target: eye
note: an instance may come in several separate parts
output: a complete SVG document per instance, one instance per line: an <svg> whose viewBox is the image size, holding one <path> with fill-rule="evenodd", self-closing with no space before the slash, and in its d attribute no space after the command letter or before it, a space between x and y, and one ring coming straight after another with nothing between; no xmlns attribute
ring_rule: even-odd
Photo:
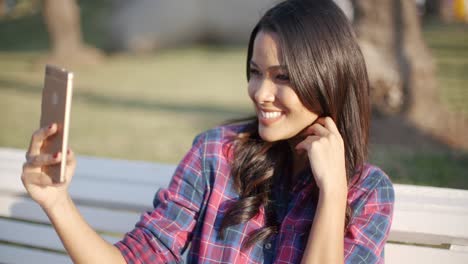
<svg viewBox="0 0 468 264"><path fill-rule="evenodd" d="M277 80L285 82L290 80L289 77L289 75L287 74L279 74L275 76L277 77L276 78Z"/></svg>
<svg viewBox="0 0 468 264"><path fill-rule="evenodd" d="M257 75L255 76L261 75L260 71L254 68L250 68L249 72L251 76L252 75Z"/></svg>

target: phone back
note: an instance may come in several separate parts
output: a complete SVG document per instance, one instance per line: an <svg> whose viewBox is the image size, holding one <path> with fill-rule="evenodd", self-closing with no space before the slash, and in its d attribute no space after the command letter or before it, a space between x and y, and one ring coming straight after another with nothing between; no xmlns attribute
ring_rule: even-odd
<svg viewBox="0 0 468 264"><path fill-rule="evenodd" d="M43 172L52 177L53 183L65 182L66 156L68 145L68 132L69 128L73 78L73 74L63 69L49 65L47 65L45 71L45 78L42 99L40 127L48 126L53 123L57 124L58 129L57 133L45 141L41 149L41 153L47 153L52 155L58 152L62 153L61 157L62 157L61 163L55 165L43 167Z"/></svg>

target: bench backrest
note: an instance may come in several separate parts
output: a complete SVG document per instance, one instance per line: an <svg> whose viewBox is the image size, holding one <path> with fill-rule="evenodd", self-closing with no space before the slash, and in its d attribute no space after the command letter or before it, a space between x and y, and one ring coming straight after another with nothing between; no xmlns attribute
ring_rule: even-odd
<svg viewBox="0 0 468 264"><path fill-rule="evenodd" d="M468 263L468 191L460 190L395 184L396 200L393 225L385 251L386 263ZM103 238L113 243L119 240L125 232L131 230L139 218L141 211L151 210L153 197L156 190L168 184L176 166L144 162L108 159L79 156L76 174L71 185L70 192L79 209L93 228L102 234ZM27 196L20 180L21 168L24 158L24 150L0 148L0 262L13 263L71 263L59 239L42 210Z"/></svg>

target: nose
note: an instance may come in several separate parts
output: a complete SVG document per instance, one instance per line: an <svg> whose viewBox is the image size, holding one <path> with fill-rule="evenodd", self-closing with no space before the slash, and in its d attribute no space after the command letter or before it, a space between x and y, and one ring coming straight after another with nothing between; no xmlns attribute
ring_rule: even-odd
<svg viewBox="0 0 468 264"><path fill-rule="evenodd" d="M275 88L273 83L267 80L263 80L255 84L254 91L254 98L257 103L262 104L274 102L275 98Z"/></svg>

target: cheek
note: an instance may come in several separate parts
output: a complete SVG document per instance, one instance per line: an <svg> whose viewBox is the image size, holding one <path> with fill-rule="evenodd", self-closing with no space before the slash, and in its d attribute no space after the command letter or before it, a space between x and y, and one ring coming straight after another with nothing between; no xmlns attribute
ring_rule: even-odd
<svg viewBox="0 0 468 264"><path fill-rule="evenodd" d="M278 96L278 100L286 107L293 111L297 112L298 110L302 108L302 104L299 99L297 95L291 87L287 86L282 86L279 90Z"/></svg>
<svg viewBox="0 0 468 264"><path fill-rule="evenodd" d="M318 114L314 112L309 110L308 108L303 105L298 96L292 88L287 89L283 89L283 93L279 95L283 104L287 107L289 112L293 115L289 116L299 125L303 125L303 123L308 125L317 120Z"/></svg>

